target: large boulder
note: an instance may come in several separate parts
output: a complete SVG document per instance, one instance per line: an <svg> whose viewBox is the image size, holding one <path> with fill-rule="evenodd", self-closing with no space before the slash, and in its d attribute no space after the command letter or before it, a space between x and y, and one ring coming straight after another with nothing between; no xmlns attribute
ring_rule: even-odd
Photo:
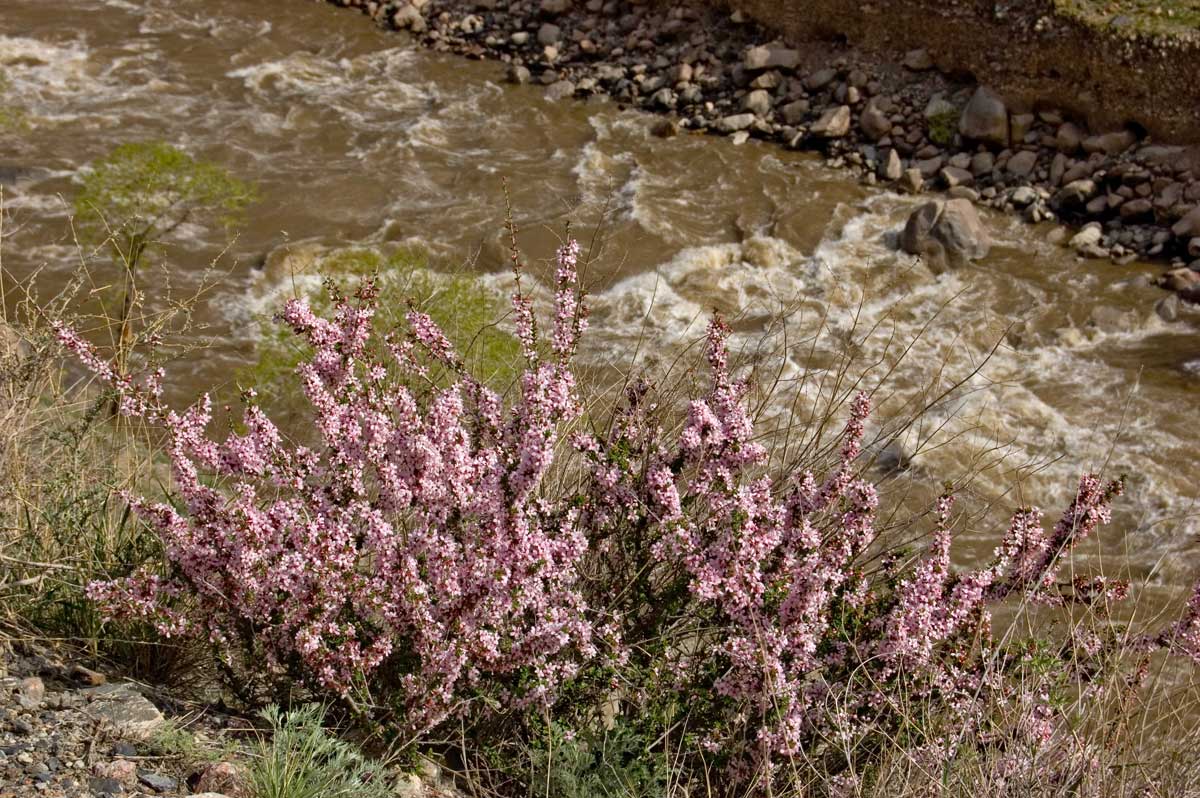
<svg viewBox="0 0 1200 798"><path fill-rule="evenodd" d="M966 139L1004 147L1009 144L1009 124L1007 107L1001 97L991 90L981 86L976 91L962 112L959 123L959 132Z"/></svg>
<svg viewBox="0 0 1200 798"><path fill-rule="evenodd" d="M970 261L985 258L990 250L991 240L972 203L965 199L953 199L945 201L932 201L921 206L910 216L899 238L900 247L907 253L920 256L935 272L961 266Z"/></svg>

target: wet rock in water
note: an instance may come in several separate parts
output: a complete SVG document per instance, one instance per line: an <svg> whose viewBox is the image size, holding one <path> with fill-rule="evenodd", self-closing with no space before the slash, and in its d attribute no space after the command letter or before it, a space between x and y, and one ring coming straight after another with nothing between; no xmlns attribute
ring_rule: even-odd
<svg viewBox="0 0 1200 798"><path fill-rule="evenodd" d="M849 106L844 105L826 110L810 129L811 136L828 139L845 137L849 132L851 121L851 110Z"/></svg>
<svg viewBox="0 0 1200 798"><path fill-rule="evenodd" d="M902 191L908 193L916 193L920 192L924 185L924 179L920 170L916 168L909 168L904 171L897 183L897 187Z"/></svg>
<svg viewBox="0 0 1200 798"><path fill-rule="evenodd" d="M651 128L651 134L656 137L661 138L671 138L675 136L679 133L679 125L677 121L673 119L668 118L656 121Z"/></svg>
<svg viewBox="0 0 1200 798"><path fill-rule="evenodd" d="M1172 294L1158 300L1155 304L1155 312L1159 318L1166 322L1170 323L1178 321L1180 313L1180 297L1176 294Z"/></svg>
<svg viewBox="0 0 1200 798"><path fill-rule="evenodd" d="M990 250L991 240L972 203L964 199L952 199L947 201L933 201L920 206L909 218L899 238L900 247L907 253L920 256L936 272L986 257Z"/></svg>
<svg viewBox="0 0 1200 798"><path fill-rule="evenodd" d="M418 8L412 5L404 5L395 12L392 17L392 23L395 28L402 30L409 30L415 33L419 33L423 32L427 29L427 25L423 16Z"/></svg>
<svg viewBox="0 0 1200 798"><path fill-rule="evenodd" d="M546 88L546 97L553 101L557 101L571 97L575 91L575 87L574 83L568 80L558 80Z"/></svg>
<svg viewBox="0 0 1200 798"><path fill-rule="evenodd" d="M965 139L1001 146L1007 146L1009 133L1008 114L1006 106L1001 97L992 90L981 86L975 92L963 110L959 124L959 132Z"/></svg>
<svg viewBox="0 0 1200 798"><path fill-rule="evenodd" d="M1177 292L1196 288L1200 283L1200 272L1188 267L1178 267L1168 271L1156 278L1155 283L1158 287Z"/></svg>
<svg viewBox="0 0 1200 798"><path fill-rule="evenodd" d="M934 61L926 49L915 49L906 53L903 60L903 66L912 71L926 71L934 68Z"/></svg>
<svg viewBox="0 0 1200 798"><path fill-rule="evenodd" d="M676 93L671 89L664 87L655 92L650 99L650 103L653 107L664 110L672 110L676 108L678 102Z"/></svg>
<svg viewBox="0 0 1200 798"><path fill-rule="evenodd" d="M1103 235L1102 229L1099 223L1094 222L1086 225L1070 239L1069 246L1074 249L1079 250L1098 245L1102 239Z"/></svg>
<svg viewBox="0 0 1200 798"><path fill-rule="evenodd" d="M756 120L756 116L751 113L743 113L724 117L718 121L716 127L720 132L731 133L744 130L753 125Z"/></svg>
<svg viewBox="0 0 1200 798"><path fill-rule="evenodd" d="M800 53L795 50L780 47L762 46L756 46L746 50L743 56L743 65L746 70L753 71L761 71L773 69L793 70L800 62Z"/></svg>
<svg viewBox="0 0 1200 798"><path fill-rule="evenodd" d="M506 79L510 83L520 85L526 84L530 82L532 76L530 70L525 66L518 64L512 64L507 71Z"/></svg>

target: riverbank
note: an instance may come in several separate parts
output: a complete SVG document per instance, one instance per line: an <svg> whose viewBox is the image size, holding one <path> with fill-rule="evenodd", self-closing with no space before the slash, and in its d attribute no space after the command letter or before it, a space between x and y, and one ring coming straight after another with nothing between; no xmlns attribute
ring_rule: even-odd
<svg viewBox="0 0 1200 798"><path fill-rule="evenodd" d="M622 4L592 0L585 5L563 0L499 4L492 0L424 0L402 4L372 0L330 0L366 12L382 25L404 30L432 49L505 62L508 81L541 83L550 98L607 96L619 103L665 115L655 132L666 137L690 131L728 135L738 144L752 137L825 153L831 165L848 169L863 181L910 193L937 191L1019 215L1031 222L1058 221L1080 229L1073 235L1064 230L1050 234L1083 257L1125 263L1144 257L1166 261L1172 270L1159 283L1187 299L1200 300L1200 147L1159 143L1146 133L1154 124L1090 130L1078 107L1056 107L1036 98L1032 86L1014 94L975 83L960 58L971 50L970 38L947 39L940 53L934 27L926 49L880 50L876 17L831 12L824 24L818 9L801 25L752 4L735 12L708 7ZM1052 37L1037 38L1069 61L1070 24L1088 25L1065 18ZM747 10L779 22L791 39L758 24ZM973 12L965 7L937 17L965 26ZM870 18L869 30L853 28L852 21ZM1192 39L1178 38L1180 48L1194 47ZM897 30L894 43L909 43Z"/></svg>

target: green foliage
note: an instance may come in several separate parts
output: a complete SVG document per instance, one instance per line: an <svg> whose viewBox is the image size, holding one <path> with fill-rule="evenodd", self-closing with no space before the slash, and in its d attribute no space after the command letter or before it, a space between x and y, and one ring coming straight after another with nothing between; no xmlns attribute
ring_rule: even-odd
<svg viewBox="0 0 1200 798"><path fill-rule="evenodd" d="M584 737L569 734L560 724L552 721L543 745L530 751L530 794L534 796L548 795L557 798L661 798L667 794L669 782L669 769L666 755L651 750L655 740L620 722L610 730L593 732Z"/></svg>
<svg viewBox="0 0 1200 798"><path fill-rule="evenodd" d="M252 188L214 164L196 160L182 151L165 143L153 141L121 145L93 165L75 199L75 213L81 229L90 240L109 243L116 258L131 270L135 268L146 249L157 244L184 223L216 220L228 226L236 223L240 214L255 198Z"/></svg>
<svg viewBox="0 0 1200 798"><path fill-rule="evenodd" d="M224 739L217 745L202 743L189 729L174 718L169 718L147 740L148 745L156 754L179 759L192 764L203 762L214 762L228 759L233 756L237 746L230 740Z"/></svg>
<svg viewBox="0 0 1200 798"><path fill-rule="evenodd" d="M349 248L328 253L315 264L315 272L338 285L340 292L351 293L359 279L376 276L380 297L376 325L382 332L403 326L410 302L435 320L462 357L470 372L497 390L504 390L516 379L521 367L520 348L516 338L495 325L505 311L503 301L472 275L440 273L429 268L426 253L408 248L386 255L374 249ZM311 354L307 346L289 330L274 322L264 320L255 363L237 376L240 384L254 387L264 404L273 410L287 412L287 402L301 393L294 373L297 365ZM325 315L331 311L330 291L319 289L304 293L315 310Z"/></svg>
<svg viewBox="0 0 1200 798"><path fill-rule="evenodd" d="M283 713L278 707L269 707L260 714L271 726L272 738L260 744L258 754L248 768L247 780L254 798L392 798L383 769L367 761L354 746L331 735L324 727L326 710L318 705L309 705Z"/></svg>
<svg viewBox="0 0 1200 798"><path fill-rule="evenodd" d="M950 109L933 115L928 118L929 138L934 143L944 147L951 145L958 130L959 112L955 109Z"/></svg>

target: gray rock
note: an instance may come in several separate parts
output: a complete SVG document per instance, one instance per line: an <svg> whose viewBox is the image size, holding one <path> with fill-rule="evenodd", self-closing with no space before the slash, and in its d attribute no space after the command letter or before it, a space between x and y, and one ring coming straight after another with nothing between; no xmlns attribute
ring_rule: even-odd
<svg viewBox="0 0 1200 798"><path fill-rule="evenodd" d="M1113 155L1123 152L1137 143L1137 136L1128 130L1123 130L1100 135L1090 136L1083 140L1082 145L1085 151L1089 153L1101 153Z"/></svg>
<svg viewBox="0 0 1200 798"><path fill-rule="evenodd" d="M1037 193L1033 188L1026 186L1021 186L1014 190L1010 196L1010 199L1014 205L1022 208L1030 205L1037 200Z"/></svg>
<svg viewBox="0 0 1200 798"><path fill-rule="evenodd" d="M1120 215L1122 219L1129 220L1135 220L1153 216L1153 204L1150 199L1140 198L1123 203L1120 208Z"/></svg>
<svg viewBox="0 0 1200 798"><path fill-rule="evenodd" d="M1059 151L1052 161L1049 172L1049 180L1051 184L1056 186L1061 184L1067 168L1068 160L1067 156Z"/></svg>
<svg viewBox="0 0 1200 798"><path fill-rule="evenodd" d="M756 116L751 113L742 113L724 117L718 121L716 127L720 132L731 133L747 129L754 124L756 120Z"/></svg>
<svg viewBox="0 0 1200 798"><path fill-rule="evenodd" d="M415 774L405 774L397 780L393 791L396 798L424 798L426 791L423 783L420 777Z"/></svg>
<svg viewBox="0 0 1200 798"><path fill-rule="evenodd" d="M843 105L833 108L827 109L809 130L812 136L820 138L838 138L846 136L850 132L851 120L851 110L849 106Z"/></svg>
<svg viewBox="0 0 1200 798"><path fill-rule="evenodd" d="M176 787L177 782L172 778L160 774L150 773L138 773L138 781L157 792L162 793L173 791Z"/></svg>
<svg viewBox="0 0 1200 798"><path fill-rule="evenodd" d="M657 91L651 96L650 101L652 106L665 110L671 110L675 108L677 104L677 97L674 91L666 86Z"/></svg>
<svg viewBox="0 0 1200 798"><path fill-rule="evenodd" d="M1183 299L1193 302L1200 300L1200 273L1187 267L1181 267L1170 270L1156 279L1155 284L1161 288L1178 293Z"/></svg>
<svg viewBox="0 0 1200 798"><path fill-rule="evenodd" d="M557 101L568 98L574 95L576 86L570 80L559 80L548 86L546 90L546 97L553 101Z"/></svg>
<svg viewBox="0 0 1200 798"><path fill-rule="evenodd" d="M975 92L962 113L959 124L959 132L965 139L1001 146L1007 146L1009 132L1007 108L999 95L987 88L980 86Z"/></svg>
<svg viewBox="0 0 1200 798"><path fill-rule="evenodd" d="M1070 208L1081 206L1088 202L1097 192L1097 185L1095 181L1086 178L1070 181L1054 195L1054 204L1059 207Z"/></svg>
<svg viewBox="0 0 1200 798"><path fill-rule="evenodd" d="M799 63L801 55L798 51L784 48L765 46L758 46L747 49L743 56L743 65L746 70L753 71L760 71L772 69L778 69L793 70Z"/></svg>
<svg viewBox="0 0 1200 798"><path fill-rule="evenodd" d="M426 30L427 25L419 9L411 4L407 4L398 9L392 16L392 23L394 27L400 30L409 30L415 33L420 33Z"/></svg>
<svg viewBox="0 0 1200 798"><path fill-rule="evenodd" d="M1068 155L1072 155L1080 149L1084 136L1083 131L1077 126L1070 122L1066 122L1059 127L1056 133L1055 140L1055 146L1059 151Z"/></svg>
<svg viewBox="0 0 1200 798"><path fill-rule="evenodd" d="M926 71L934 68L934 61L926 49L916 49L906 53L902 62L904 67L913 71Z"/></svg>
<svg viewBox="0 0 1200 798"><path fill-rule="evenodd" d="M16 703L23 709L31 710L40 707L45 699L46 691L43 681L38 676L31 676L21 679L17 684L15 690Z"/></svg>
<svg viewBox="0 0 1200 798"><path fill-rule="evenodd" d="M943 156L939 155L934 157L919 160L914 164L920 171L924 179L930 179L937 175L942 168L945 160Z"/></svg>
<svg viewBox="0 0 1200 798"><path fill-rule="evenodd" d="M1172 226L1171 230L1174 236L1181 239L1188 239L1200 236L1200 206L1197 206L1181 218Z"/></svg>
<svg viewBox="0 0 1200 798"><path fill-rule="evenodd" d="M512 64L507 71L506 76L506 80L510 83L518 85L526 84L530 81L532 76L530 70L524 66L519 64Z"/></svg>
<svg viewBox="0 0 1200 798"><path fill-rule="evenodd" d="M572 0L542 0L540 7L541 12L548 15L558 15L563 13L570 9L572 4Z"/></svg>
<svg viewBox="0 0 1200 798"><path fill-rule="evenodd" d="M1086 225L1076 234L1070 239L1069 246L1078 251L1084 250L1090 247L1098 246L1103 236L1102 227L1097 223L1093 222Z"/></svg>
<svg viewBox="0 0 1200 798"><path fill-rule="evenodd" d="M830 68L826 68L813 73L804 79L804 87L810 91L817 91L824 88L834 81L837 76L837 71Z"/></svg>
<svg viewBox="0 0 1200 798"><path fill-rule="evenodd" d="M879 177L884 180L893 181L899 180L903 174L903 165L899 155L895 149L889 149L880 164L879 171Z"/></svg>
<svg viewBox="0 0 1200 798"><path fill-rule="evenodd" d="M1178 320L1180 313L1180 304L1181 300L1177 294L1172 294L1158 300L1155 304L1155 313L1164 321L1170 323Z"/></svg>
<svg viewBox="0 0 1200 798"><path fill-rule="evenodd" d="M978 177L989 174L993 171L995 163L995 159L991 152L978 152L971 158L970 165L970 169L975 176Z"/></svg>
<svg viewBox="0 0 1200 798"><path fill-rule="evenodd" d="M109 725L118 735L134 739L146 739L165 722L160 711L143 696L126 683L101 685L81 691L95 699L86 711L94 718Z"/></svg>
<svg viewBox="0 0 1200 798"><path fill-rule="evenodd" d="M537 34L537 39L540 44L548 46L553 45L560 41L562 37L562 32L560 27L552 23L542 23Z"/></svg>
<svg viewBox="0 0 1200 798"><path fill-rule="evenodd" d="M1005 168L1007 172L1015 177L1022 178L1028 178L1032 173L1036 165L1037 153L1025 149L1014 154L1008 161Z"/></svg>
<svg viewBox="0 0 1200 798"><path fill-rule="evenodd" d="M1193 237L1188 243L1186 250L1189 256L1189 257L1196 258L1200 257L1200 237Z"/></svg>
<svg viewBox="0 0 1200 798"><path fill-rule="evenodd" d="M806 117L810 109L809 101L801 99L783 105L779 110L786 124L794 126L800 124Z"/></svg>
<svg viewBox="0 0 1200 798"><path fill-rule="evenodd" d="M772 104L771 94L767 91L762 89L757 89L746 94L743 99L742 104L742 109L761 116L765 116L771 111Z"/></svg>
<svg viewBox="0 0 1200 798"><path fill-rule="evenodd" d="M940 175L943 182L947 187L952 189L956 187L969 185L974 182L974 176L968 171L959 167L947 166L941 170Z"/></svg>
<svg viewBox="0 0 1200 798"><path fill-rule="evenodd" d="M935 271L941 271L948 267L956 267L987 256L991 246L991 240L972 203L965 199L952 199L944 202L935 201L924 204L910 216L899 238L901 248L910 254L919 255Z"/></svg>
<svg viewBox="0 0 1200 798"><path fill-rule="evenodd" d="M897 187L902 191L909 193L916 193L920 192L924 185L924 179L919 169L915 168L909 168L904 171L897 183Z"/></svg>
<svg viewBox="0 0 1200 798"><path fill-rule="evenodd" d="M865 106L860 116L859 123L865 135L872 141L877 141L891 132L891 122L888 116L881 109L876 100L872 99Z"/></svg>
<svg viewBox="0 0 1200 798"><path fill-rule="evenodd" d="M673 119L658 119L651 128L651 134L659 138L671 138L677 135L680 129L679 123Z"/></svg>

